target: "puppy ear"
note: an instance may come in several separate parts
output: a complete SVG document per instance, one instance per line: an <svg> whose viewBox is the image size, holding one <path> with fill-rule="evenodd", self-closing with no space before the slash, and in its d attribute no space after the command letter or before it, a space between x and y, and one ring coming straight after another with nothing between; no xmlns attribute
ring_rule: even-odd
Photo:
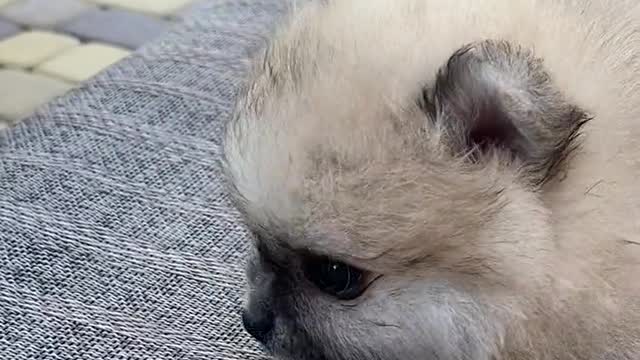
<svg viewBox="0 0 640 360"><path fill-rule="evenodd" d="M456 154L471 154L471 159L481 161L483 154L501 152L517 160L533 183L540 184L549 178L555 168L578 145L575 141L581 127L588 119L586 113L566 102L558 91L554 88L549 75L545 72L541 61L533 56L532 52L503 42L487 41L466 46L457 51L439 71L434 88L424 93L425 108L440 128L444 130L445 140Z"/></svg>

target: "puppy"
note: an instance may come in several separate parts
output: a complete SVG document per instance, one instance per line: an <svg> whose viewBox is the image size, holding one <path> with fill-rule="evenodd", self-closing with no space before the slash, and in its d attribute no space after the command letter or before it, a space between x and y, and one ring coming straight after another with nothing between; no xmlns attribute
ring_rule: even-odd
<svg viewBox="0 0 640 360"><path fill-rule="evenodd" d="M280 27L256 63L225 134L223 165L233 200L253 234L254 251L248 262L249 295L242 318L245 329L279 359L314 360L531 359L640 359L640 245L640 6L633 0L328 0L307 3Z"/></svg>

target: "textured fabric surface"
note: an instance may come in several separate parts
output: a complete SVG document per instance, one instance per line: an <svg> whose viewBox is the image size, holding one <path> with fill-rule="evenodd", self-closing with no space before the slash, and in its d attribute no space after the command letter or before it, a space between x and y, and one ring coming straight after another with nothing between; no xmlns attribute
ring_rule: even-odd
<svg viewBox="0 0 640 360"><path fill-rule="evenodd" d="M287 4L278 0L212 0L195 9L196 13L176 29L70 94L64 96L8 131L0 131L0 359L14 360L37 359L264 359L259 350L242 330L238 315L244 284L243 267L247 233L230 209L215 166L222 124L231 110L232 98L246 70L246 54L257 47Z"/></svg>

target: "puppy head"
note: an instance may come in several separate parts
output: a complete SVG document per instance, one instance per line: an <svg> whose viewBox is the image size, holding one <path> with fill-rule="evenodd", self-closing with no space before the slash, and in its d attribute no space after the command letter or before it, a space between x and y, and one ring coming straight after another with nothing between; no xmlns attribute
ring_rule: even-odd
<svg viewBox="0 0 640 360"><path fill-rule="evenodd" d="M547 280L546 254L553 241L546 210L538 196L576 144L577 134L587 115L567 102L554 86L541 61L530 51L504 42L486 41L462 47L437 69L425 70L427 80L415 79L400 96L367 86L356 74L345 80L335 73L330 76L314 63L315 78L291 53L272 48L266 53L226 132L224 166L235 202L254 234L254 251L248 263L249 293L243 316L246 329L278 357L286 359L382 359L459 358L487 359L500 353L506 328L511 328L527 295ZM333 83L333 92L326 86L328 77Z"/></svg>

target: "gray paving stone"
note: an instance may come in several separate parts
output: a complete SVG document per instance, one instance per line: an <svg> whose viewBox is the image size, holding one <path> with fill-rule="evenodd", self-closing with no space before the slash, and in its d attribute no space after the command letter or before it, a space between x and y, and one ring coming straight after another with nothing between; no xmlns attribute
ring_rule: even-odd
<svg viewBox="0 0 640 360"><path fill-rule="evenodd" d="M10 22L0 19L0 40L15 34L20 30L18 26Z"/></svg>
<svg viewBox="0 0 640 360"><path fill-rule="evenodd" d="M96 10L84 13L59 27L60 30L85 40L105 42L111 44L120 46L131 49L135 49L165 32L170 26L169 22L139 13L136 13L112 9L114 10Z"/></svg>
<svg viewBox="0 0 640 360"><path fill-rule="evenodd" d="M61 23L65 22L82 13L97 8L87 2L79 0L23 0L11 3L0 10L0 16L16 23L35 28L51 28Z"/></svg>

